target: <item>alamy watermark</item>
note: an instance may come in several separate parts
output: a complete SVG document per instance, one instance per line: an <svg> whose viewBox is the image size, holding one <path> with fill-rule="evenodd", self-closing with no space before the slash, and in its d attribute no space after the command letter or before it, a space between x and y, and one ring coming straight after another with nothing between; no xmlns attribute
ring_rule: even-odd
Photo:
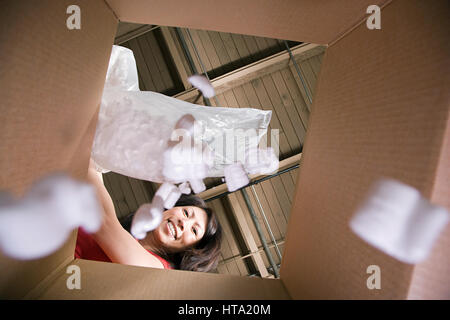
<svg viewBox="0 0 450 320"><path fill-rule="evenodd" d="M71 15L66 19L66 25L69 30L81 29L81 8L77 5L69 5L66 10L66 13ZM366 12L368 14L370 14L366 21L366 25L369 30L381 29L381 8L377 5L371 5L367 7Z"/></svg>
<svg viewBox="0 0 450 320"><path fill-rule="evenodd" d="M71 15L66 19L66 25L69 30L80 29L81 29L81 10L79 6L77 5L71 5L67 7L66 12L66 13Z"/></svg>
<svg viewBox="0 0 450 320"><path fill-rule="evenodd" d="M377 265L371 265L367 267L366 271L368 274L372 274L368 277L366 284L368 289L370 290L377 289L381 289L381 270L379 266Z"/></svg>
<svg viewBox="0 0 450 320"><path fill-rule="evenodd" d="M366 25L369 30L380 29L381 29L381 10L379 6L375 5L371 5L367 7L366 12L366 13L371 15L366 19Z"/></svg>
<svg viewBox="0 0 450 320"><path fill-rule="evenodd" d="M197 121L195 121L193 127L189 130L182 128L175 129L172 133L169 144L170 159L173 164L191 164L210 163L212 154L207 151L213 152L216 157L222 157L221 161L231 163L239 162L243 164L256 165L261 161L259 152L255 152L256 148L265 149L272 148L277 159L279 158L279 129L273 129L270 130L249 128L249 129L238 128L232 129L224 129L218 130L214 135L210 132L206 135L205 128Z"/></svg>
<svg viewBox="0 0 450 320"><path fill-rule="evenodd" d="M75 265L69 265L66 270L66 273L71 275L67 278L66 283L67 289L72 290L76 289L79 290L81 289L81 270L79 266Z"/></svg>

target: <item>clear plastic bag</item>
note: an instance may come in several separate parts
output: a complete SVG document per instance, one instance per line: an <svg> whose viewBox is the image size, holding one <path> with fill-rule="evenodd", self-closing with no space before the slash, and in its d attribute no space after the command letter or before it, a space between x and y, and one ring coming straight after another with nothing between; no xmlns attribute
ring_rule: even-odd
<svg viewBox="0 0 450 320"><path fill-rule="evenodd" d="M224 166L236 162L241 155L245 155L248 150L257 148L260 140L266 133L271 116L271 111L248 108L235 108L207 107L194 104L153 92L147 91L139 91L136 65L132 51L124 47L114 46L112 52L102 99L97 128L91 155L98 168L109 170L135 178L161 183L167 181L162 173L163 163L163 154L168 148L167 143L170 139L176 123L183 115L191 114L201 126L200 138L214 154L214 161L207 174L208 177L219 177L224 175Z"/></svg>

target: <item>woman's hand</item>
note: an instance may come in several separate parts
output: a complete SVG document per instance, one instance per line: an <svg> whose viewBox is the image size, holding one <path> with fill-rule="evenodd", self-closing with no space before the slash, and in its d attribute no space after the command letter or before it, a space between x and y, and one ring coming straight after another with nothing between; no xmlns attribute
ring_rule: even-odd
<svg viewBox="0 0 450 320"><path fill-rule="evenodd" d="M88 179L92 184L96 185L96 184L99 180L103 186L103 178L102 173L97 171L95 163L93 159L91 157L90 160L88 171Z"/></svg>

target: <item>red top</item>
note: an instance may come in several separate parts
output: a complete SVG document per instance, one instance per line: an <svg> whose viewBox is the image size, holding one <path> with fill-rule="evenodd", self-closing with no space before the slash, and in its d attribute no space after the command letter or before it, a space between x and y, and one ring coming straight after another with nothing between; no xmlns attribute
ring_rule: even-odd
<svg viewBox="0 0 450 320"><path fill-rule="evenodd" d="M80 227L78 230L76 245L74 256L76 258L88 260L100 261L105 262L112 262L102 249L96 242L91 235L87 233ZM170 263L156 254L148 250L147 251L151 254L160 260L163 265L165 269L173 269L170 265Z"/></svg>

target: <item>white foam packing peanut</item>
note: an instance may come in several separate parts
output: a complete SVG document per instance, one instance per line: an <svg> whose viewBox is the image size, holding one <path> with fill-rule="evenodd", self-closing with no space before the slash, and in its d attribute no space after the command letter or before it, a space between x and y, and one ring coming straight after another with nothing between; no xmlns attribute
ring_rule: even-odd
<svg viewBox="0 0 450 320"><path fill-rule="evenodd" d="M184 194L189 194L191 193L191 189L189 188L189 184L186 182L183 183L178 186L178 187L181 193Z"/></svg>
<svg viewBox="0 0 450 320"><path fill-rule="evenodd" d="M146 237L146 233L158 227L162 220L164 209L164 199L159 196L160 195L155 195L152 200L152 203L147 203L140 206L133 218L132 225L130 230L133 236L137 239L143 239Z"/></svg>
<svg viewBox="0 0 450 320"><path fill-rule="evenodd" d="M237 163L231 164L225 167L224 171L225 181L230 192L237 190L245 186L250 182L247 174L269 174L275 172L279 167L279 161L272 147L266 148L253 148L248 150L244 165Z"/></svg>
<svg viewBox="0 0 450 320"><path fill-rule="evenodd" d="M131 228L131 233L136 239L143 240L146 236L147 232L151 231L158 227L162 220L164 209L164 200L159 196L155 195L152 200L152 203L146 203L141 205L136 212L133 218Z"/></svg>
<svg viewBox="0 0 450 320"><path fill-rule="evenodd" d="M432 249L433 244L449 220L449 214L444 208L434 205L420 195L418 190L394 180L386 179L378 182L374 185L366 200L360 207L350 222L351 229L359 236L370 244L389 255L405 263L416 264L426 259Z"/></svg>
<svg viewBox="0 0 450 320"><path fill-rule="evenodd" d="M215 93L214 89L210 82L205 76L196 74L189 77L188 80L193 86L200 90L205 98L210 98L214 97Z"/></svg>
<svg viewBox="0 0 450 320"><path fill-rule="evenodd" d="M267 174L274 173L279 167L279 160L275 154L275 152L272 147L264 148L250 149L247 155L244 167L249 174Z"/></svg>
<svg viewBox="0 0 450 320"><path fill-rule="evenodd" d="M50 255L62 246L68 238L72 231L80 226L90 233L96 232L100 228L102 220L102 211L97 199L95 189L91 185L76 181L63 174L55 174L44 178L36 182L22 198L16 199L4 192L0 195L0 248L3 253L13 258L22 260L37 259Z"/></svg>
<svg viewBox="0 0 450 320"><path fill-rule="evenodd" d="M163 155L163 168L162 173L166 181L170 181L176 183L182 183L188 181L194 193L199 193L207 189L202 180L207 177L209 168L213 165L213 153L204 143L196 141L187 135L184 135L184 139L168 148Z"/></svg>
<svg viewBox="0 0 450 320"><path fill-rule="evenodd" d="M181 196L181 191L174 185L169 183L165 183L160 186L155 195L159 196L163 199L164 203L164 207L168 209L172 208Z"/></svg>
<svg viewBox="0 0 450 320"><path fill-rule="evenodd" d="M224 170L225 177L225 181L227 185L229 192L233 192L246 185L249 183L249 179L244 168L242 164L238 163L227 165Z"/></svg>
<svg viewBox="0 0 450 320"><path fill-rule="evenodd" d="M153 230L158 227L162 220L164 210L173 208L180 197L182 193L189 194L190 190L186 181L178 186L166 182L159 187L150 204L147 203L140 206L133 219L131 228L131 232L134 237L138 239L143 239L146 237L146 233Z"/></svg>

